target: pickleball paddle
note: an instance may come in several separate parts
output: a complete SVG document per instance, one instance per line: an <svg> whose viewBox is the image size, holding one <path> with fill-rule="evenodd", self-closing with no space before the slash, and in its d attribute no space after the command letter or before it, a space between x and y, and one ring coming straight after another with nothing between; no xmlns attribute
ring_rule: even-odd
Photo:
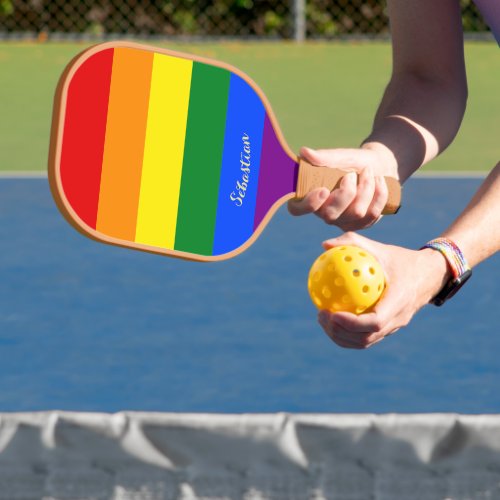
<svg viewBox="0 0 500 500"><path fill-rule="evenodd" d="M212 261L230 258L244 251L257 237L280 205L294 197L300 198L316 187L335 188L346 171L311 165L296 156L285 142L269 104L261 90L242 72L227 64L204 58L128 42L108 42L87 49L71 61L61 77L56 91L49 162L49 181L58 207L73 226L87 236L106 243L194 260ZM383 213L396 213L400 203L400 187L397 179L385 178L391 195Z"/></svg>

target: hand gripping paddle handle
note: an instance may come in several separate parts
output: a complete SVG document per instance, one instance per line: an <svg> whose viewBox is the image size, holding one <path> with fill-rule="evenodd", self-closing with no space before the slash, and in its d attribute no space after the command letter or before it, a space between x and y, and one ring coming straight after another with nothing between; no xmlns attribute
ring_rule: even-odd
<svg viewBox="0 0 500 500"><path fill-rule="evenodd" d="M338 187L342 178L349 171L323 166L314 166L303 159L299 157L299 164L297 184L295 194L297 199L302 199L310 192L316 188L325 187L332 191ZM390 177L384 177L388 190L388 200L382 212L385 215L397 213L400 207L401 201L401 187L399 182L396 178Z"/></svg>

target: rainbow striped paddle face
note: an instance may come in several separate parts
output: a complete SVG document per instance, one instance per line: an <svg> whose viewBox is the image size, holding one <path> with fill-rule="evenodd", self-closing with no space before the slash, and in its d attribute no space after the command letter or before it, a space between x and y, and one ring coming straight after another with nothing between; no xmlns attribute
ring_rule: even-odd
<svg viewBox="0 0 500 500"><path fill-rule="evenodd" d="M107 243L194 260L221 260L237 255L252 243L281 204L292 197L301 197L316 187L334 188L346 171L324 167L313 167L295 156L284 140L267 100L255 83L237 69L216 61L126 42L109 42L86 50L69 64L61 77L56 91L49 162L49 180L57 204L70 223L87 236ZM393 213L399 206L399 185L394 178L391 190L397 195L385 213Z"/></svg>
<svg viewBox="0 0 500 500"><path fill-rule="evenodd" d="M295 156L287 150L265 98L256 85L236 69L214 62L164 50L120 42L100 45L88 50L72 61L61 78L56 96L50 164L50 180L58 206L77 229L98 240L119 245L197 260L216 260L230 257L244 250L255 238L274 208L293 195L298 165Z"/></svg>

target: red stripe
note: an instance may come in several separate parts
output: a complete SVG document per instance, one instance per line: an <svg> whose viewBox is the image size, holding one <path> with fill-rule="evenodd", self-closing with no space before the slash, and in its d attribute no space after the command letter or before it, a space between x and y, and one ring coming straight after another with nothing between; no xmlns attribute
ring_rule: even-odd
<svg viewBox="0 0 500 500"><path fill-rule="evenodd" d="M79 217L89 226L95 229L96 224L107 115L113 57L113 49L108 49L93 55L80 66L72 78L68 91L64 125L60 168L62 185L66 198Z"/></svg>

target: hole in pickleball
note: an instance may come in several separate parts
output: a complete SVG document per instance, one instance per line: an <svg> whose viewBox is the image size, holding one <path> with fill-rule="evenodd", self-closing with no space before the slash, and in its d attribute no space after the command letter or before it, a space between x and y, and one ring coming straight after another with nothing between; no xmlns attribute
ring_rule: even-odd
<svg viewBox="0 0 500 500"><path fill-rule="evenodd" d="M316 282L320 281L321 277L321 273L322 274L320 271L316 271L318 272L315 272L313 276L313 280Z"/></svg>
<svg viewBox="0 0 500 500"><path fill-rule="evenodd" d="M376 271L375 270L373 267L370 267L369 270L370 274L374 275Z"/></svg>
<svg viewBox="0 0 500 500"><path fill-rule="evenodd" d="M368 293L369 291L369 286L365 285L362 289L363 293Z"/></svg>
<svg viewBox="0 0 500 500"><path fill-rule="evenodd" d="M323 304L322 303L321 299L315 294L313 296L313 300L317 307L320 308L321 308Z"/></svg>
<svg viewBox="0 0 500 500"><path fill-rule="evenodd" d="M377 288L378 291L381 291L382 287L382 286L380 283Z"/></svg>
<svg viewBox="0 0 500 500"><path fill-rule="evenodd" d="M358 269L354 269L352 272L352 275L355 277L359 277L360 275L360 271Z"/></svg>
<svg viewBox="0 0 500 500"><path fill-rule="evenodd" d="M367 254L363 252L359 252L359 255L362 257L366 257L367 255Z"/></svg>
<svg viewBox="0 0 500 500"><path fill-rule="evenodd" d="M334 284L339 287L343 286L344 284L344 279L342 277L338 277L334 280Z"/></svg>
<svg viewBox="0 0 500 500"><path fill-rule="evenodd" d="M326 298L328 299L331 298L332 293L329 287L325 285L322 289L322 295Z"/></svg>
<svg viewBox="0 0 500 500"><path fill-rule="evenodd" d="M345 256L343 260L347 262L348 262L352 261L352 257L348 255L349 256Z"/></svg>
<svg viewBox="0 0 500 500"><path fill-rule="evenodd" d="M349 304L351 301L351 299L348 295L344 295L342 298L342 302L345 304Z"/></svg>

